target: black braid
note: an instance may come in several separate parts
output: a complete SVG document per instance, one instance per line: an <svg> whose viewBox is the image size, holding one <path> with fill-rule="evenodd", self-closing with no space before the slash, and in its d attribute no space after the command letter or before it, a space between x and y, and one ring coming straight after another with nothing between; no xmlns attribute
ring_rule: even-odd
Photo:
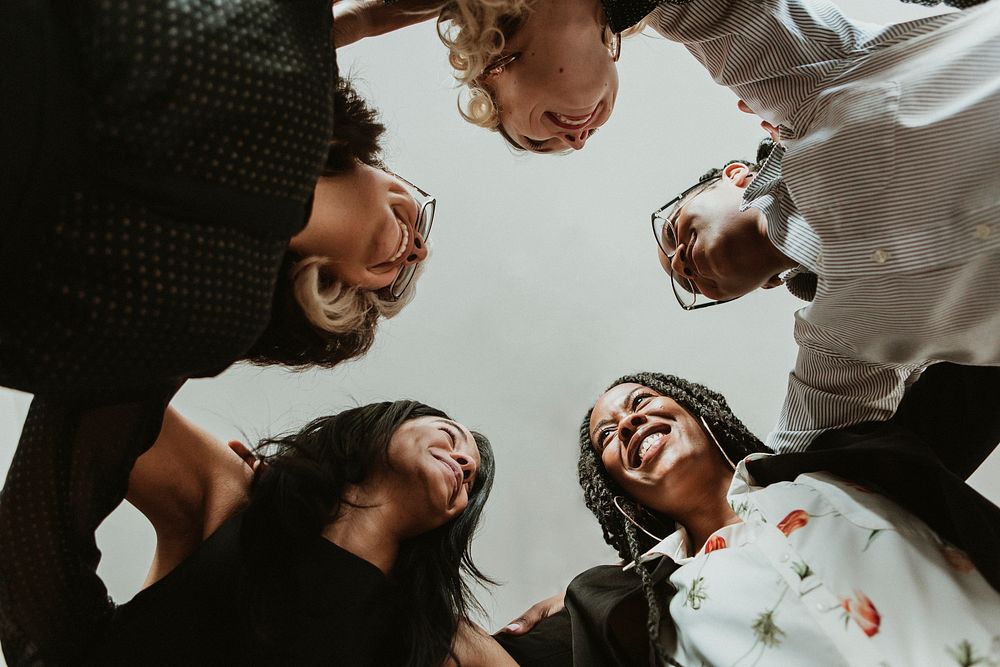
<svg viewBox="0 0 1000 667"><path fill-rule="evenodd" d="M590 430L591 407L581 424L578 474L586 505L598 520L606 543L613 547L622 559L636 564L648 606L647 629L657 658L664 664L679 667L666 653L659 641L661 611L648 568L638 562L639 557L655 545L655 541L630 523L614 505L615 496L619 497L621 506L647 531L666 537L663 526L670 527L673 522L666 517L658 517L648 512L640 513L636 505L607 473L591 441ZM634 383L645 386L671 398L695 416L704 418L730 460L737 463L753 452L770 452L732 412L723 396L699 384L669 375L657 373L639 373L618 378L608 389L624 383Z"/></svg>
<svg viewBox="0 0 1000 667"><path fill-rule="evenodd" d="M655 592L651 574L645 564L640 562L640 557L645 550L639 548L637 528L622 517L621 522L630 550L631 560L640 577L644 594L646 598L648 611L647 618L647 630L650 644L653 654L652 659L663 665L678 665L667 654L659 639L659 634L661 615L661 608L659 599Z"/></svg>

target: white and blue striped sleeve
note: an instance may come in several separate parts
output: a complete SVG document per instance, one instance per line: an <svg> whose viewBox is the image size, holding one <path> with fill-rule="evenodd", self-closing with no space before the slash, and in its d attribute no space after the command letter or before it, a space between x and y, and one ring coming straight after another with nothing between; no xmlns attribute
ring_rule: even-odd
<svg viewBox="0 0 1000 667"><path fill-rule="evenodd" d="M651 14L651 25L665 38L682 43L706 68L717 83L729 87L759 115L773 124L794 128L797 111L815 97L823 82L864 53L864 45L879 27L849 21L836 6L823 0L693 0L680 5L662 4Z"/></svg>
<svg viewBox="0 0 1000 667"><path fill-rule="evenodd" d="M822 432L869 421L886 421L895 413L906 387L917 379L925 366L893 365L867 362L812 348L800 346L794 370L790 373L787 393L776 426L766 439L766 446L779 453L803 451Z"/></svg>

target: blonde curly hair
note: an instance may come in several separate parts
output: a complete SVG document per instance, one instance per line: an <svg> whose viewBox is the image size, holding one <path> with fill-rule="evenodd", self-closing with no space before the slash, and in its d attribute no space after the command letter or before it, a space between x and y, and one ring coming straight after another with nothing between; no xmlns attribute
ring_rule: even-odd
<svg viewBox="0 0 1000 667"><path fill-rule="evenodd" d="M449 51L449 61L454 70L457 81L466 87L466 92L458 101L459 112L464 119L478 126L495 131L500 130L499 109L492 91L485 82L483 75L485 69L501 55L507 41L523 23L535 2L547 0L450 0L441 7L437 25L439 37ZM605 25L604 42L610 46L615 35L608 26L603 10L599 8L599 21ZM646 24L642 21L622 33L623 37L640 32Z"/></svg>

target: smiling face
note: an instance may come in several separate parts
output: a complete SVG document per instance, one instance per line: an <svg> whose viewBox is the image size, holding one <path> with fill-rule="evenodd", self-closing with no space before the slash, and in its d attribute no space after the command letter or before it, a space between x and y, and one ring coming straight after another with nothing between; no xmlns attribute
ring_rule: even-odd
<svg viewBox="0 0 1000 667"><path fill-rule="evenodd" d="M635 383L626 383L613 387L601 396L595 404L589 423L591 442L609 476L633 499L644 506L670 517L679 518L688 514L695 508L718 502L720 491L723 497L732 475L731 468L696 418L672 399L661 395L653 389Z"/></svg>
<svg viewBox="0 0 1000 667"><path fill-rule="evenodd" d="M384 515L392 518L401 537L413 537L437 528L462 513L468 505L470 492L476 480L481 460L479 450L470 431L454 421L438 417L422 417L405 421L392 435L387 453L388 465L379 468L372 476L371 484L378 489L378 496L385 507Z"/></svg>
<svg viewBox="0 0 1000 667"><path fill-rule="evenodd" d="M608 120L613 110L618 90L617 66L603 40L604 28L599 6L590 0L573 0L569 2L538 1L515 33L505 42L504 55L516 54L518 58L498 71L488 74L484 82L491 90L499 111L500 129L512 141L527 150L543 153L582 149L591 134Z"/></svg>
<svg viewBox="0 0 1000 667"><path fill-rule="evenodd" d="M758 209L752 208L740 212L744 191L753 176L745 164L733 163L724 168L721 179L706 189L694 192L682 202L674 217L674 225L677 237L677 249L671 260L659 249L660 263L669 275L671 267L675 274L687 277L701 294L715 300L735 299L759 288L781 284L776 275L797 265L780 252L768 238L766 219Z"/></svg>
<svg viewBox="0 0 1000 667"><path fill-rule="evenodd" d="M424 241L414 230L420 207L403 182L383 170L358 162L350 171L331 177L321 177L316 185L312 212L304 230L291 239L289 248L302 256L321 256L328 259L322 270L328 276L343 283L369 290L377 290L390 286L404 265L422 261L428 256Z"/></svg>

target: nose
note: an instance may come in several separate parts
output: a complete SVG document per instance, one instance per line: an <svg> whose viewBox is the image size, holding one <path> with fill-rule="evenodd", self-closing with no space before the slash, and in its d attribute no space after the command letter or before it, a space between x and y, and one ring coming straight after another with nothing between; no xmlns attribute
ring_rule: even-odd
<svg viewBox="0 0 1000 667"><path fill-rule="evenodd" d="M461 468L464 482L470 480L477 470L476 462L471 458L459 452L452 452L452 458Z"/></svg>
<svg viewBox="0 0 1000 667"><path fill-rule="evenodd" d="M404 264L407 265L420 263L426 259L428 253L424 239L418 232L413 231L413 239L410 245L409 251L405 257Z"/></svg>
<svg viewBox="0 0 1000 667"><path fill-rule="evenodd" d="M690 278L694 275L692 270L686 265L687 248L685 243L681 243L669 261L671 268L676 275Z"/></svg>
<svg viewBox="0 0 1000 667"><path fill-rule="evenodd" d="M590 134L590 130L583 130L578 132L566 133L559 135L560 140L567 146L575 150L581 150L584 146Z"/></svg>
<svg viewBox="0 0 1000 667"><path fill-rule="evenodd" d="M619 421L618 430L618 434L619 440L624 448L634 435L637 429L647 422L646 416L640 413L627 415L627 416Z"/></svg>

